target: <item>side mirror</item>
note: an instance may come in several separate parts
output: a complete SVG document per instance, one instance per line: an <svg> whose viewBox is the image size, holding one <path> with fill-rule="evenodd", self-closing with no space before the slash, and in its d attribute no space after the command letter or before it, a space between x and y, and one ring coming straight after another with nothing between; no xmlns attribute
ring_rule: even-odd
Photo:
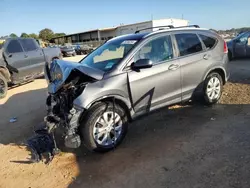
<svg viewBox="0 0 250 188"><path fill-rule="evenodd" d="M133 68L131 69L136 69L151 68L153 64L153 62L151 60L147 59L140 59L134 63L132 63L131 67Z"/></svg>

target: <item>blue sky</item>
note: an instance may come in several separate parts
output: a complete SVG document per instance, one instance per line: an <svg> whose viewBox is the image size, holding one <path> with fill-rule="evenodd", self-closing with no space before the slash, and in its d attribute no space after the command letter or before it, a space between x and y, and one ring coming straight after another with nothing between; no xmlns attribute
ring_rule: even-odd
<svg viewBox="0 0 250 188"><path fill-rule="evenodd" d="M185 20L186 19L190 20L190 24L198 24L202 27L220 29L225 29L235 27L242 27L246 26L250 27L250 0L169 0L126 0L122 1L116 0L57 0L0 0L0 36L7 35L13 32L19 35L23 32L30 33L37 33L42 29L47 27L51 29L55 32L60 32L71 33L83 31L91 29L116 26L122 23L126 24L143 21L150 20L152 14L154 19L169 18L181 18L183 14Z"/></svg>

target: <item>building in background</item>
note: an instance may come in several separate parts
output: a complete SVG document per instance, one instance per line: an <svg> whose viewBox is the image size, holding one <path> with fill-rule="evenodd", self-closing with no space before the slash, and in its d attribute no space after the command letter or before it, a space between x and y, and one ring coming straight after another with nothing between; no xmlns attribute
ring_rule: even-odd
<svg viewBox="0 0 250 188"><path fill-rule="evenodd" d="M126 25L122 25L115 27L99 29L93 30L77 33L67 35L51 39L51 42L57 44L71 43L72 44L87 44L93 46L98 46L107 40L117 36L134 33L138 30L145 29L147 29L142 32L149 32L159 30L156 28L152 28L155 27L171 25L175 27L182 26L186 26L190 23L189 22L188 20L180 19L168 18L170 19L165 19L153 20L142 22L131 24Z"/></svg>

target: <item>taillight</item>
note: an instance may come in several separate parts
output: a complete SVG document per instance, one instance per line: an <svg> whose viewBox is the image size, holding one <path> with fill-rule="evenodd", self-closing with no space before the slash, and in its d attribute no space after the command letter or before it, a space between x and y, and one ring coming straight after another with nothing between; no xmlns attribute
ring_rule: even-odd
<svg viewBox="0 0 250 188"><path fill-rule="evenodd" d="M224 53L228 53L228 49L226 41L224 41Z"/></svg>

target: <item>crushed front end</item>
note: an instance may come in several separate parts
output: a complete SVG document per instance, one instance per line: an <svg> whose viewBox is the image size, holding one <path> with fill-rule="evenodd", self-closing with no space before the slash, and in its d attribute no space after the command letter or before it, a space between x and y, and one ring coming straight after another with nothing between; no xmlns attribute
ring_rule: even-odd
<svg viewBox="0 0 250 188"><path fill-rule="evenodd" d="M71 148L78 148L81 144L81 139L78 133L79 121L84 111L81 107L74 106L73 102L78 96L82 94L87 84L95 81L96 79L83 73L84 72L80 71L84 69L78 69L79 64L73 65L70 63L65 63L61 60L57 60L52 63L49 68L48 63L45 68L45 76L48 82L48 96L46 101L47 109L47 115L44 119L43 123L35 129L35 135L27 140L27 148L31 151L32 155L31 160L34 162L39 162L42 158L43 153L49 153L49 162L58 151L58 150L54 134L56 129L60 128L63 132L64 142L65 146Z"/></svg>

